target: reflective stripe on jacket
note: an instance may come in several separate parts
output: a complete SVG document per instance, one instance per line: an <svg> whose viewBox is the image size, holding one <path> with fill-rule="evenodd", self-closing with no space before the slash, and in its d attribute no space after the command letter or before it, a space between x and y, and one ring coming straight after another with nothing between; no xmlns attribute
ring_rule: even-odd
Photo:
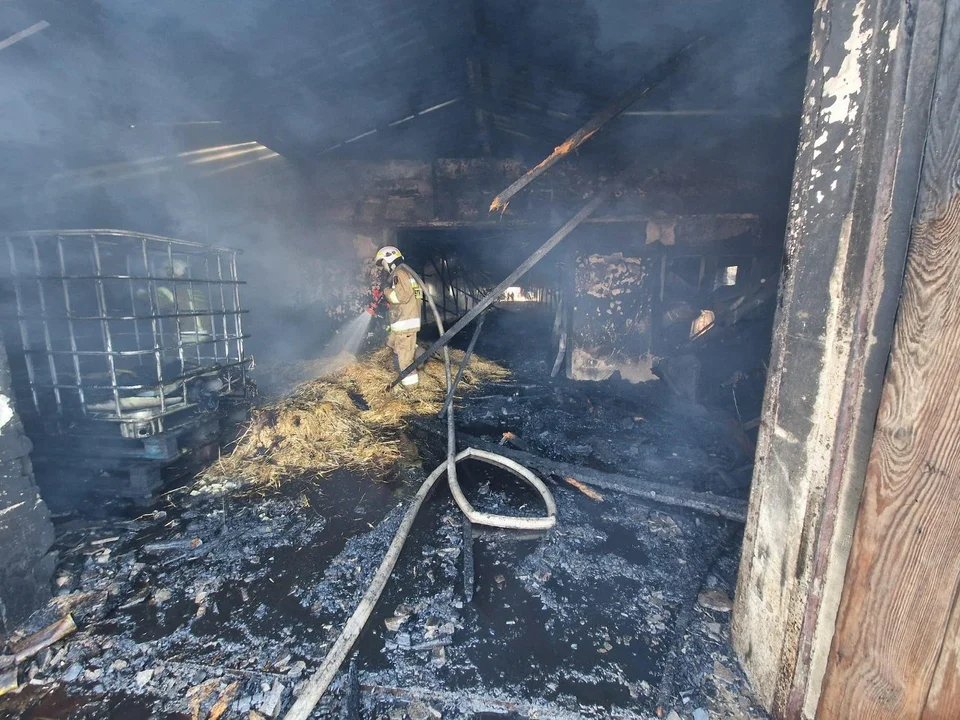
<svg viewBox="0 0 960 720"><path fill-rule="evenodd" d="M401 332L419 330L421 326L421 320L419 316L415 318L410 318L397 321L390 324L390 330L393 332Z"/></svg>

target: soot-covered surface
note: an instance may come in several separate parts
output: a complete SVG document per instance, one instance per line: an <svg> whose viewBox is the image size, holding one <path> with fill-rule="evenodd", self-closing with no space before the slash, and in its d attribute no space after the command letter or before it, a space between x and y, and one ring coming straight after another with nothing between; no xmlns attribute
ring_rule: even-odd
<svg viewBox="0 0 960 720"><path fill-rule="evenodd" d="M557 499L557 528L536 537L468 530L444 485L429 499L355 653L360 718L498 717L653 717L674 711L684 718L764 717L751 701L727 641L729 598L734 586L741 528L732 523L611 493L595 500L558 478L547 478ZM372 576L423 473L417 468L400 471L385 484L343 473L313 485L293 481L268 497L243 497L228 483L174 493L153 513L138 519L61 527L58 597L32 624L39 626L72 610L80 630L21 669L22 692L0 700L0 715L29 718L212 717L253 717L282 713L348 617ZM512 353L516 385L490 389L457 416L475 434L517 433L534 451L696 487L715 487L719 479L704 464L729 468L745 455L711 411L675 405L653 388L628 389L611 382L585 388L539 381L549 350L530 342L524 355ZM478 509L539 514L537 497L496 470L471 462L462 466L462 483ZM350 692L343 672L317 711L317 717L339 717ZM427 472L440 458L440 443L433 434L416 435ZM484 354L494 357L507 332L493 322ZM595 452L604 438L612 440L606 461ZM583 410L583 398L593 398L593 412ZM623 416L645 418L626 427ZM543 421L549 441L534 430ZM570 447L589 444L590 453Z"/></svg>
<svg viewBox="0 0 960 720"><path fill-rule="evenodd" d="M747 498L754 451L753 443L733 415L676 397L659 381L634 385L618 378L600 382L572 382L562 378L548 379L554 360L549 331L552 316L530 303L495 313L486 321L476 352L512 369L516 383L473 395L457 415L460 432L499 442L505 432L518 436L521 448L547 457L600 470L621 473L693 490L702 490L740 498Z"/></svg>

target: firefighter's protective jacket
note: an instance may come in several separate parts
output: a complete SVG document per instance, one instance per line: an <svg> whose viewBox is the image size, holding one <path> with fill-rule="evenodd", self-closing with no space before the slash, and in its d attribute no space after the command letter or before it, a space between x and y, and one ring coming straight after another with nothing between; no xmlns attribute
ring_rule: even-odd
<svg viewBox="0 0 960 720"><path fill-rule="evenodd" d="M210 311L210 302L205 292L199 288L191 287L192 283L182 282L176 282L169 285L162 285L157 287L157 299L160 306L161 314L180 314L179 327L183 343L204 341L210 337L212 329L212 317L204 314ZM167 319L165 323L171 322Z"/></svg>
<svg viewBox="0 0 960 720"><path fill-rule="evenodd" d="M415 333L420 329L423 298L422 290L410 272L401 267L392 272L383 290L389 309L390 329L392 333Z"/></svg>

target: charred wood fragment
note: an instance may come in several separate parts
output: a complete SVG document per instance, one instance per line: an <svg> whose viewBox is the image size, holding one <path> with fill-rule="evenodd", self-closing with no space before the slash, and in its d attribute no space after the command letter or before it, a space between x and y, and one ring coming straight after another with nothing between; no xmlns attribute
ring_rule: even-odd
<svg viewBox="0 0 960 720"><path fill-rule="evenodd" d="M71 614L69 614L60 620L29 636L12 646L9 655L0 658L0 668L12 664L16 665L36 655L78 629Z"/></svg>

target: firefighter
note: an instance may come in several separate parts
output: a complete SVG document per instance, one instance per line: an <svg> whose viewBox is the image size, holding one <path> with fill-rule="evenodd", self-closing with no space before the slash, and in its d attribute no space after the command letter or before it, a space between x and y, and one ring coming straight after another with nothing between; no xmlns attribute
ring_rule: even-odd
<svg viewBox="0 0 960 720"><path fill-rule="evenodd" d="M189 282L174 282L167 284L158 284L156 291L161 315L181 315L180 320L165 319L163 324L179 322L179 338L183 346L209 342L212 338L212 316L204 314L210 311L210 302L204 289ZM166 267L166 272L170 277L179 281L188 279L188 266L184 260L174 259L171 267Z"/></svg>
<svg viewBox="0 0 960 720"><path fill-rule="evenodd" d="M375 259L376 266L387 275L386 281L381 284L382 297L388 302L390 330L386 345L393 350L398 371L410 365L415 360L417 345L417 334L421 326L421 317L423 298L422 290L410 271L400 265L404 258L397 248L392 246L386 246L378 250ZM403 378L402 384L407 387L417 386L419 380L418 373L414 372Z"/></svg>

